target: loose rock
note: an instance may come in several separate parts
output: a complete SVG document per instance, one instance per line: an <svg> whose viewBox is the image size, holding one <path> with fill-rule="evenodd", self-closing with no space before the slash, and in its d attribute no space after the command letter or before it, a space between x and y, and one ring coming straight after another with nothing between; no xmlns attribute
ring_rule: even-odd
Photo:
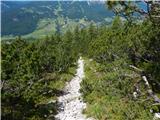
<svg viewBox="0 0 160 120"><path fill-rule="evenodd" d="M61 112L60 110L59 113L54 117L58 120L93 120L93 118L86 118L86 116L82 114L83 109L87 108L86 107L86 105L81 99L81 93L79 91L80 87L80 83L82 80L84 76L84 64L82 59L80 58L78 61L78 67L76 75L72 80L68 83L67 84L64 91L66 94L61 96L58 98L58 102L61 104L60 108Z"/></svg>

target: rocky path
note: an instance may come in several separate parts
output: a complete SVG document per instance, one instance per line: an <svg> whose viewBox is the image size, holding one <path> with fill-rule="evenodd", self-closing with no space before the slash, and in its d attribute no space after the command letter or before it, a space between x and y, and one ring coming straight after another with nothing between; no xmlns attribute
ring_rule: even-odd
<svg viewBox="0 0 160 120"><path fill-rule="evenodd" d="M81 97L81 93L79 92L80 86L80 81L81 83L83 76L84 78L84 63L81 57L78 61L78 66L76 76L68 83L67 84L64 90L65 94L64 95L59 97L58 100L59 105L60 103L59 113L54 117L58 120L94 120L91 118L86 118L86 116L82 114L83 109L85 109L86 105L82 100Z"/></svg>

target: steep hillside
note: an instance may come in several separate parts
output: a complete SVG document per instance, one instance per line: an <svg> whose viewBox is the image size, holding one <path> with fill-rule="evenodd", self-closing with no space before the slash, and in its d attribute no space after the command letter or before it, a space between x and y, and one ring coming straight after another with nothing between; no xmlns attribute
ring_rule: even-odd
<svg viewBox="0 0 160 120"><path fill-rule="evenodd" d="M115 16L112 12L107 10L104 3L100 2L89 2L85 1L81 2L75 1L64 1L66 2L51 1L43 2L45 1L37 2L34 1L30 2L7 2L3 1L2 4L2 36L11 35L15 36L16 35L23 35L30 34L26 36L29 37L34 36L44 35L44 33L52 34L57 31L58 32L62 32L66 31L66 28L71 28L71 29L77 25L78 24L82 27L86 26L87 25L92 21L94 23L110 22L111 17ZM106 19L109 18L108 20Z"/></svg>

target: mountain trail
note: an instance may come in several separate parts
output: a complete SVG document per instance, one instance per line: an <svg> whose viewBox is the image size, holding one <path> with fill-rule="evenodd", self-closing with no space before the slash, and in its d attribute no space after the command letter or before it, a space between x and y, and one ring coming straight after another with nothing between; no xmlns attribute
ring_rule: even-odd
<svg viewBox="0 0 160 120"><path fill-rule="evenodd" d="M83 109L87 108L86 107L86 104L82 101L81 94L79 91L80 89L80 84L82 80L84 77L84 62L80 56L80 59L78 61L78 66L76 76L69 82L67 84L64 90L64 92L65 94L59 97L58 96L59 109L59 113L54 117L58 120L95 120L92 118L86 118L86 116L82 114Z"/></svg>

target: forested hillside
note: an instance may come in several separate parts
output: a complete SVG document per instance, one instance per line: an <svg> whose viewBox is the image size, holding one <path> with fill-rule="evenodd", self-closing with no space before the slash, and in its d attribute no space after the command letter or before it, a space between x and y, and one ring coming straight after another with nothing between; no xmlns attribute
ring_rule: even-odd
<svg viewBox="0 0 160 120"><path fill-rule="evenodd" d="M40 2L34 1L24 1L19 2L13 1L15 2L9 1L2 1L2 35L6 37L8 37L18 35L25 35L25 37L33 37L35 38L44 36L48 34L50 35L56 32L63 33L67 31L68 29L73 30L78 23L80 27L84 27L89 25L89 22L93 21L95 24L106 23L110 23L114 14L112 11L108 11L104 3L91 1L80 1L82 2L74 1L47 1L49 2L41 1Z"/></svg>
<svg viewBox="0 0 160 120"><path fill-rule="evenodd" d="M2 41L1 52L2 57L1 62L2 69L1 73L2 79L1 89L2 95L1 94L2 118L4 120L42 120L55 119L54 116L57 112L57 97L63 94L64 83L70 80L75 75L76 62L81 55L84 60L85 76L81 84L81 92L83 96L83 100L87 103L87 107L84 111L85 114L98 120L151 120L158 113L160 113L160 34L160 21L159 17L160 13L160 6L159 2L144 2L148 7L148 11L144 11L132 2L116 1L107 1L105 6L116 14L116 16L110 26L104 25L96 26L93 22L87 27L83 28L79 25L76 26L73 31L68 30L63 34L56 33L46 36L46 38L31 41L23 40L23 37L18 37L14 40L10 40ZM140 14L145 19L141 22L136 22ZM126 19L124 20L120 17L122 16Z"/></svg>

